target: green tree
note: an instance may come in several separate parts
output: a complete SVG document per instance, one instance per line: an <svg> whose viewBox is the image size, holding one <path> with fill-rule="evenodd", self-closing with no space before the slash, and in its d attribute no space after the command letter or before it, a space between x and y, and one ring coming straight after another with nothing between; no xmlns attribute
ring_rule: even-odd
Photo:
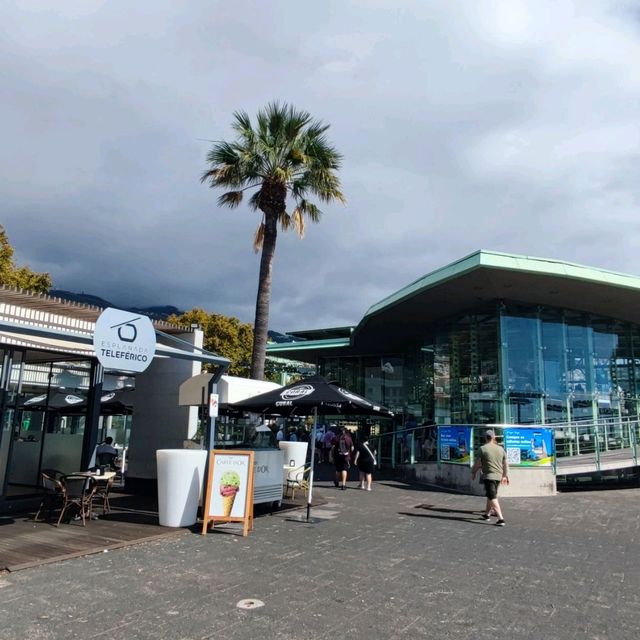
<svg viewBox="0 0 640 640"><path fill-rule="evenodd" d="M245 191L254 190L247 203L252 210L261 212L262 218L254 237L254 249L261 252L258 288L255 312L254 333L251 363L251 378L264 379L273 265L278 229L286 230L293 227L301 238L304 234L306 220L318 223L322 212L308 197L315 196L322 202L345 201L336 171L340 168L342 157L328 141L325 134L330 126L314 119L306 112L297 110L292 106L275 102L258 112L254 126L246 112L235 112L232 126L237 136L233 142L219 142L214 144L207 156L209 168L200 179L213 188L230 189L218 198L218 205L235 208L242 202ZM288 199L294 207L287 211Z"/></svg>
<svg viewBox="0 0 640 640"><path fill-rule="evenodd" d="M199 308L195 308L180 315L172 315L167 320L173 323L189 326L197 323L204 332L204 348L231 360L229 374L238 376L247 377L249 373L249 368L253 338L253 329L250 323L243 323L236 318L213 313L209 313Z"/></svg>
<svg viewBox="0 0 640 640"><path fill-rule="evenodd" d="M5 285L39 293L48 293L52 286L52 280L49 273L39 273L32 271L28 266L17 267L14 262L14 249L10 244L4 227L0 224L0 285Z"/></svg>

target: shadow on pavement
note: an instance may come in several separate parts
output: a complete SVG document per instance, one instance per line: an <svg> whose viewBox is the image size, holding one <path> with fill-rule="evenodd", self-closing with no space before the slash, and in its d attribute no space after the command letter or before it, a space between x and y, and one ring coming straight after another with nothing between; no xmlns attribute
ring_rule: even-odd
<svg viewBox="0 0 640 640"><path fill-rule="evenodd" d="M487 525L487 522L476 517L472 518L463 517L421 513L405 512L398 512L398 515L403 515L413 517L453 521L479 525Z"/></svg>
<svg viewBox="0 0 640 640"><path fill-rule="evenodd" d="M425 504L415 506L416 509L422 509L439 512L446 513L457 513L473 515L481 515L485 510L474 510L454 509L441 507L437 507L433 505Z"/></svg>
<svg viewBox="0 0 640 640"><path fill-rule="evenodd" d="M439 493L454 495L460 495L461 492L444 487L421 483L416 483L403 480L388 480L376 481L374 477L374 483L384 486L396 488L401 488L409 491Z"/></svg>

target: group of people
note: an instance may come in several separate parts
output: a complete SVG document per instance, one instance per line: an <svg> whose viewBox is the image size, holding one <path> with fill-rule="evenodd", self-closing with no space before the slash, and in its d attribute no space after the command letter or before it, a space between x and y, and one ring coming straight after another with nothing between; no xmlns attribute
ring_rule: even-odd
<svg viewBox="0 0 640 640"><path fill-rule="evenodd" d="M341 427L337 435L330 431L325 436L325 442L330 448L330 458L335 466L335 476L334 485L342 489L346 489L347 476L352 460L359 472L359 488L370 491L372 482L373 472L377 463L376 452L369 440L369 435L365 431L356 447L345 427ZM485 443L480 448L474 465L471 470L472 481L481 470L481 481L484 486L486 497L485 510L481 517L489 522L492 516L497 518L495 525L502 527L506 524L498 499L498 490L501 484L509 485L508 464L505 449L497 443L495 432L490 429L485 432Z"/></svg>
<svg viewBox="0 0 640 640"><path fill-rule="evenodd" d="M306 442L310 442L310 435L307 429L303 428L289 428L285 434L285 428L281 425L276 433L276 437L277 441Z"/></svg>
<svg viewBox="0 0 640 640"><path fill-rule="evenodd" d="M316 446L319 462L330 462L334 464L335 470L334 486L346 490L347 476L352 463L359 471L359 489L371 491L374 470L377 464L376 450L373 448L366 430L361 434L357 445L345 426L338 427L331 425L324 434L319 434ZM505 449L498 445L495 432L490 429L485 432L485 444L481 446L471 471L472 481L481 470L481 481L484 486L486 497L485 510L481 517L486 521L490 521L491 517L497 517L496 526L505 526L505 520L498 499L498 489L501 484L509 484L508 466ZM285 439L284 429L280 427L277 436L279 441ZM298 439L294 429L292 439Z"/></svg>
<svg viewBox="0 0 640 640"><path fill-rule="evenodd" d="M329 459L335 465L335 474L334 485L342 490L346 490L347 475L352 462L359 471L359 489L371 491L374 468L377 464L376 453L369 440L368 432L363 433L357 445L354 445L353 439L344 426L341 426L338 435L331 431L325 434L325 451L328 451ZM333 434L333 438L329 438L329 434Z"/></svg>

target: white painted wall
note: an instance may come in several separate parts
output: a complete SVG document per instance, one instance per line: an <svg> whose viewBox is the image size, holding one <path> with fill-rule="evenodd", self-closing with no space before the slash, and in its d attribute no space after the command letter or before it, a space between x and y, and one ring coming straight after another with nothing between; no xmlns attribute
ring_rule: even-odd
<svg viewBox="0 0 640 640"><path fill-rule="evenodd" d="M136 376L133 419L128 456L127 478L152 479L157 478L156 459L156 449L182 449L184 440L194 437L197 427L197 407L178 407L178 391L180 384L190 377L201 372L201 363L171 358L156 358L146 371ZM202 348L203 338L202 331L197 330L192 333L176 336Z"/></svg>

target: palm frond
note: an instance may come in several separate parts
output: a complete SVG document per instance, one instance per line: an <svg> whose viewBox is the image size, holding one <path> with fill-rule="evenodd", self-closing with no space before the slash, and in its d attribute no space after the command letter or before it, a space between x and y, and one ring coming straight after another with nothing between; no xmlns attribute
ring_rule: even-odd
<svg viewBox="0 0 640 640"><path fill-rule="evenodd" d="M259 189L253 193L248 202L249 205L252 210L257 211L259 207L262 191L263 190Z"/></svg>
<svg viewBox="0 0 640 640"><path fill-rule="evenodd" d="M244 111L237 111L233 113L234 118L234 122L232 123L232 127L239 135L243 136L247 136L251 137L253 133L253 129L251 124L251 120L248 114Z"/></svg>
<svg viewBox="0 0 640 640"><path fill-rule="evenodd" d="M223 194L219 197L217 202L219 206L226 206L230 208L235 208L242 202L243 196L243 191L232 191Z"/></svg>
<svg viewBox="0 0 640 640"><path fill-rule="evenodd" d="M291 219L291 226L293 226L297 234L301 239L304 238L305 232L305 222L304 213L298 205L294 210L290 217Z"/></svg>
<svg viewBox="0 0 640 640"><path fill-rule="evenodd" d="M322 215L321 210L314 204L305 199L301 199L298 203L297 209L308 218L311 222L315 223L319 222Z"/></svg>
<svg viewBox="0 0 640 640"><path fill-rule="evenodd" d="M322 123L321 121L313 121L310 126L306 130L306 135L310 138L314 139L322 137L325 132L330 128L330 125Z"/></svg>
<svg viewBox="0 0 640 640"><path fill-rule="evenodd" d="M265 228L264 222L263 220L256 230L253 241L253 248L255 253L258 253L262 248L264 240L264 236Z"/></svg>
<svg viewBox="0 0 640 640"><path fill-rule="evenodd" d="M291 217L286 210L279 213L278 221L282 230L287 231L290 227L292 225L292 221Z"/></svg>
<svg viewBox="0 0 640 640"><path fill-rule="evenodd" d="M237 149L234 144L226 142L221 142L215 144L207 154L207 162L213 165L223 165L225 164L232 165L238 162L239 158L238 159Z"/></svg>

